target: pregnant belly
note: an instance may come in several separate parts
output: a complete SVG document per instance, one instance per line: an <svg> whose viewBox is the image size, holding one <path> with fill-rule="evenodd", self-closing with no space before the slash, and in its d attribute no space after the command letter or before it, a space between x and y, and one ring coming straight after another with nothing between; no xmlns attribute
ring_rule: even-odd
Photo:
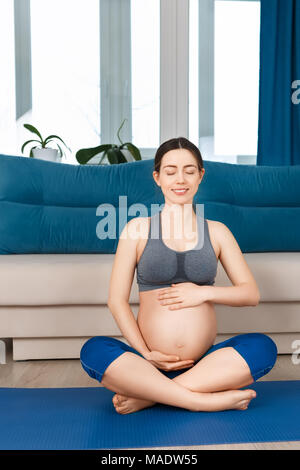
<svg viewBox="0 0 300 470"><path fill-rule="evenodd" d="M169 310L167 306L161 305L157 299L158 289L152 291L140 292L140 305L137 320L141 333L150 351L154 350L169 354L175 354L179 356L181 360L188 359L197 359L203 355L209 347L213 344L216 337L217 331L216 319L214 307L211 302L205 302L199 306L174 310Z"/></svg>

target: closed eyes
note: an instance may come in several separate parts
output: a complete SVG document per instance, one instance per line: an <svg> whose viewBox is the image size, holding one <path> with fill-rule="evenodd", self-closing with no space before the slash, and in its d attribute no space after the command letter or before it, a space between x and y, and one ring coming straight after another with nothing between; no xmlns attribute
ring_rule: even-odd
<svg viewBox="0 0 300 470"><path fill-rule="evenodd" d="M191 175L195 174L195 172L186 172L186 174ZM175 175L175 173L166 173L166 175L171 176L171 175Z"/></svg>

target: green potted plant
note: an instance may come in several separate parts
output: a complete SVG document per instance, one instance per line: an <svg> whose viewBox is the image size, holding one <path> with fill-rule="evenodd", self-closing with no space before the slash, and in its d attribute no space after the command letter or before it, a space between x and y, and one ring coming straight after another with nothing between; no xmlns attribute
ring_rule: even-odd
<svg viewBox="0 0 300 470"><path fill-rule="evenodd" d="M65 143L59 136L55 135L50 135L44 139L42 137L40 133L37 128L29 124L24 124L24 127L31 132L37 135L39 139L32 139L27 141L23 144L21 150L23 154L24 149L28 144L34 142L36 142L40 145L36 145L31 148L29 156L41 159L55 162L60 161L65 154L64 150L61 147L56 141L57 140L63 143L64 147L71 151L69 147L67 147ZM48 147L49 142L54 142L58 149L59 150Z"/></svg>
<svg viewBox="0 0 300 470"><path fill-rule="evenodd" d="M126 119L124 119L117 133L118 138L121 144L122 145L108 144L104 144L96 147L80 149L76 154L77 161L81 164L86 164L94 157L99 154L103 153L98 163L98 164L102 164L103 160L107 158L110 164L128 163L130 156L132 156L134 160L142 160L141 155L139 150L136 146L129 142L123 143L120 138L119 133Z"/></svg>

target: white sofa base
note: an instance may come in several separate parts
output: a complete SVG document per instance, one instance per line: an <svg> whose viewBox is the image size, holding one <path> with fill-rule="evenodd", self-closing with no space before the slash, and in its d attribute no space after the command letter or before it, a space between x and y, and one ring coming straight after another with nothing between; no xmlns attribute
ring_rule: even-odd
<svg viewBox="0 0 300 470"><path fill-rule="evenodd" d="M17 361L22 360L45 359L78 359L81 347L90 337L63 337L59 338L13 338L13 360ZM293 342L296 340L300 341L300 333L267 333L276 343L278 350L278 354L291 354L296 351L292 347ZM232 334L218 334L215 343L218 343L238 334L237 332ZM112 336L114 337L128 344L128 342L121 336Z"/></svg>
<svg viewBox="0 0 300 470"><path fill-rule="evenodd" d="M78 358L82 344L90 337L100 335L116 337L123 337L107 305L110 276L114 258L114 254L29 254L27 255L1 255L0 260L0 274L2 282L0 293L0 338L13 338L13 360L41 359ZM280 354L290 354L294 351L292 346L294 341L300 341L300 252L267 253L244 253L246 261L259 286L261 297L259 305L255 306L234 307L215 303L218 331L216 343L240 333L260 332L270 335L276 343ZM129 301L133 313L136 319L139 307L139 293L135 275ZM232 285L220 262L219 262L215 286L228 286Z"/></svg>

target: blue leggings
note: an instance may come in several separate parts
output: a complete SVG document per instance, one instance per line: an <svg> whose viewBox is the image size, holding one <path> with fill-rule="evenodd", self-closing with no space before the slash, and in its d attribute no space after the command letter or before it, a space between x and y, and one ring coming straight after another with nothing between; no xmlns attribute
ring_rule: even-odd
<svg viewBox="0 0 300 470"><path fill-rule="evenodd" d="M254 381L266 374L272 369L276 361L277 355L277 347L273 340L267 335L260 333L249 333L245 334L240 334L210 347L194 364L197 364L201 359L214 351L227 347L232 347L244 358L248 365ZM83 369L93 378L101 382L104 372L109 365L124 352L129 351L143 357L139 352L122 341L117 339L105 336L97 336L91 338L84 343L80 353L80 359ZM162 373L172 379L186 371L188 368L174 371L166 371L159 369Z"/></svg>

